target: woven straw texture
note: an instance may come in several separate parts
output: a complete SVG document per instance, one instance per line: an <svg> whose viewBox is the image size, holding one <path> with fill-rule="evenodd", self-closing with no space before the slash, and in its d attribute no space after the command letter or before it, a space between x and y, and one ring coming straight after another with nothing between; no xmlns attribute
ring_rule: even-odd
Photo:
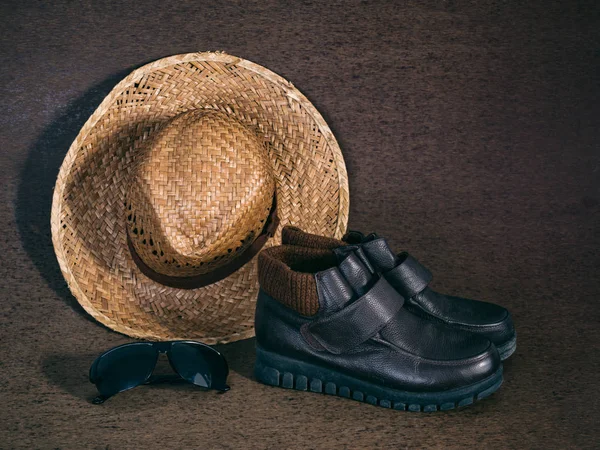
<svg viewBox="0 0 600 450"><path fill-rule="evenodd" d="M182 114L166 124L139 157L125 202L129 236L137 253L146 264L158 273L174 276L190 276L207 273L225 264L248 248L261 232L271 208L275 191L274 181L267 159L266 147L257 134L252 133L227 115L216 111L197 110Z"/></svg>
<svg viewBox="0 0 600 450"><path fill-rule="evenodd" d="M180 276L203 273L236 257L261 229L272 201L273 188L277 197L277 214L282 222L276 234L265 246L280 243L282 226L290 223L312 233L340 238L346 230L349 204L347 176L341 151L330 129L311 103L288 81L260 66L233 56L213 52L178 55L158 60L134 71L114 88L82 128L68 152L60 170L54 192L51 219L53 241L59 264L73 294L88 313L110 328L134 337L150 339L198 339L207 343L228 342L253 336L254 308L258 286L255 258L227 278L199 289L187 290L166 287L143 276L133 261L127 245L127 229L139 256L157 272ZM228 149L232 142L243 150L233 154ZM150 232L157 240L149 245ZM164 149L178 148L174 155ZM194 141L200 135L200 146ZM193 151L201 147L205 153Z"/></svg>

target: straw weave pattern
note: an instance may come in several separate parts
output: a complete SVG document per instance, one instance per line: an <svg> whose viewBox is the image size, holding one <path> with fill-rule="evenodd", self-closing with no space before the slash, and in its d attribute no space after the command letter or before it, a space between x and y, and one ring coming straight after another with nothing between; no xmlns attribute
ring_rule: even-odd
<svg viewBox="0 0 600 450"><path fill-rule="evenodd" d="M187 291L163 286L145 277L133 262L126 243L128 208L133 177L138 175L149 147L172 120L187 112L200 111L218 112L227 117L228 126L243 127L240 135L256 137L261 141L247 145L251 153L262 147L276 189L280 230L265 246L280 243L282 225L293 224L311 233L340 238L346 229L349 203L346 170L340 149L332 133L312 104L290 83L261 66L223 53L194 53L161 59L136 70L117 85L88 120L69 149L58 176L54 194L51 221L53 242L61 269L74 295L88 313L107 326L134 337L150 339L198 339L208 343L227 342L252 336L254 307L258 288L256 258L227 278L202 288ZM202 237L207 244L197 254L181 242L171 245L180 255L197 260L220 252L222 248L210 240L213 232L208 230ZM260 162L248 169L259 180L267 171ZM227 206L216 208L215 213L236 216ZM264 192L253 197L258 203L252 210L261 208ZM177 230L160 242L173 242L172 236L187 234ZM156 227L162 222L141 214ZM136 208L149 203L136 199ZM246 233L253 227L241 227ZM199 231L200 225L189 229ZM237 161L247 161L241 155ZM263 215L258 213L252 221Z"/></svg>
<svg viewBox="0 0 600 450"><path fill-rule="evenodd" d="M228 262L246 249L260 233L269 214L275 192L275 185L264 142L226 114L209 110L198 110L184 113L168 123L150 143L150 148L140 154L126 199L126 211L129 235L137 253L146 264L158 273L174 276L191 276L206 273Z"/></svg>

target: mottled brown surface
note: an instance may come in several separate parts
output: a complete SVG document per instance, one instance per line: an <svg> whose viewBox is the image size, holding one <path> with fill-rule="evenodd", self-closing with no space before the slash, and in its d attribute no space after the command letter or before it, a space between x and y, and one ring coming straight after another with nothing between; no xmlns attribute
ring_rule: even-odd
<svg viewBox="0 0 600 450"><path fill-rule="evenodd" d="M292 5L287 2L106 2L3 2L0 6L0 180L0 251L3 259L0 268L0 448L370 448L482 446L488 448L583 448L598 445L599 388L600 200L600 41L597 2L442 1L409 3L366 1L324 6L317 2ZM100 408L86 401L96 391L86 380L88 366L96 353L127 340L88 319L67 290L50 246L49 213L52 188L61 161L81 125L117 81L138 65L170 54L220 49L259 63L292 80L327 118L345 153L351 188L350 227L387 234L396 248L410 251L432 270L439 290L492 300L512 309L519 335L518 351L505 366L505 385L491 398L463 411L433 414L399 413L343 399L264 387L252 379L253 341L245 341L223 347L232 368L230 393L219 395L184 387L141 388L118 396Z"/></svg>

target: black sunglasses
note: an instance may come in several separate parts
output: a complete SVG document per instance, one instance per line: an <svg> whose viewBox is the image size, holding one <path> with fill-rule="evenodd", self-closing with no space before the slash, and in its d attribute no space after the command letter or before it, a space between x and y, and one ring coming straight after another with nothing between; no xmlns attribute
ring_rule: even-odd
<svg viewBox="0 0 600 450"><path fill-rule="evenodd" d="M100 394L91 401L96 404L101 404L113 395L143 384L148 384L169 381L185 381L204 388L213 389L224 392L230 389L226 382L229 369L226 361L222 354L208 345L193 341L173 341L169 342L136 342L122 345L106 351L95 360L90 368L89 379L96 386ZM176 373L170 376L152 377L160 353L166 353L171 366Z"/></svg>

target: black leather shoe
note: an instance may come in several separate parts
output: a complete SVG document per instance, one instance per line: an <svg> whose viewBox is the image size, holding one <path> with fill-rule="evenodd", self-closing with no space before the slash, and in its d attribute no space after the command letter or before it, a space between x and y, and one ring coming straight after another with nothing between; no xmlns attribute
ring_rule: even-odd
<svg viewBox="0 0 600 450"><path fill-rule="evenodd" d="M482 336L493 342L503 361L511 356L516 349L516 334L510 313L504 308L495 304L438 293L428 287L433 275L414 258L407 253L396 254L390 248L386 240L374 234L366 236L359 232L349 232L342 241L308 234L294 227L286 227L283 232L283 242L295 245L331 249L340 257L357 250L357 254L373 273L382 273L388 282L407 300L404 307L415 313L431 320L444 323L455 328L471 332Z"/></svg>
<svg viewBox="0 0 600 450"><path fill-rule="evenodd" d="M339 263L331 251L291 246L277 246L262 251L259 256L259 278L261 289L258 297L255 321L257 348L255 375L259 381L271 385L336 395L390 408L413 411L438 411L468 405L493 393L502 384L502 367L497 350L486 338L425 319L408 311L404 298L382 277L372 275L356 253L350 253Z"/></svg>

